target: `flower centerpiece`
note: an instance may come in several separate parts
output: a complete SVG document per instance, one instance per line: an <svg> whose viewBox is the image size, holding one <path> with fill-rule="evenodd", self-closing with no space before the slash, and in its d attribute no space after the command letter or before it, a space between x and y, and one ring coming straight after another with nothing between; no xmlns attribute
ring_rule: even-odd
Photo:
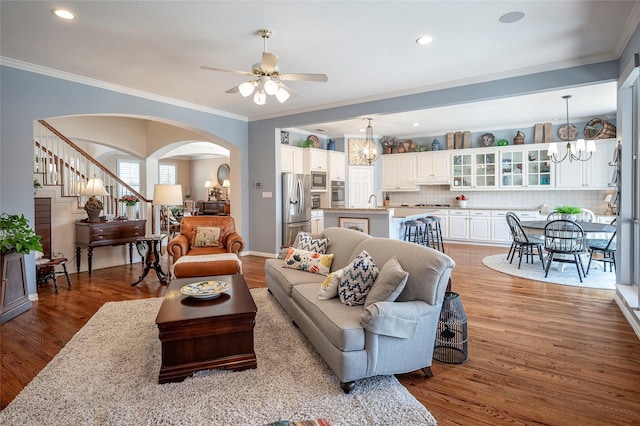
<svg viewBox="0 0 640 426"><path fill-rule="evenodd" d="M383 149L384 154L390 154L392 153L392 149L399 144L399 142L397 138L393 136L383 136L381 139L381 143L384 149L384 151Z"/></svg>
<svg viewBox="0 0 640 426"><path fill-rule="evenodd" d="M209 194L210 199L214 201L219 200L221 200L223 189L220 185L216 185L210 189Z"/></svg>
<svg viewBox="0 0 640 426"><path fill-rule="evenodd" d="M135 217L136 211L135 207L136 205L139 201L138 197L137 197L133 195L125 195L118 200L126 205L126 218L130 219L134 219Z"/></svg>
<svg viewBox="0 0 640 426"><path fill-rule="evenodd" d="M466 208L467 207L467 203L469 199L469 198L464 195L459 195L461 196L456 196L456 200L458 204L458 206L462 208Z"/></svg>

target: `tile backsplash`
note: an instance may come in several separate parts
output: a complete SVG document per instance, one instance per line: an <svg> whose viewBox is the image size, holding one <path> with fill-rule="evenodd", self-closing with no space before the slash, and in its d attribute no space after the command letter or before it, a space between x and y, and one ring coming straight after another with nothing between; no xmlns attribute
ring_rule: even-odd
<svg viewBox="0 0 640 426"><path fill-rule="evenodd" d="M545 204L550 212L558 205L570 205L579 206L591 210L596 214L601 215L605 214L607 206L603 201L606 195L612 192L611 190L538 190L506 191L450 191L449 185L436 185L432 186L419 186L420 190L416 192L389 192L390 205L407 204L411 206L422 203L437 204L450 204L453 208L456 204L455 197L464 194L469 200L467 208L524 209L536 209Z"/></svg>

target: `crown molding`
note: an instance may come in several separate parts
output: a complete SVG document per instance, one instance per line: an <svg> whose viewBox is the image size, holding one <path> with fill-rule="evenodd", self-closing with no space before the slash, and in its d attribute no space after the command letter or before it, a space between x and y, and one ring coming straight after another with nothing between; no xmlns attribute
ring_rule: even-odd
<svg viewBox="0 0 640 426"><path fill-rule="evenodd" d="M139 90L70 73L21 61L11 58L0 56L0 65L47 76L107 90L154 101L179 107L198 111L246 122L249 122L248 117L235 114L224 111L195 104Z"/></svg>

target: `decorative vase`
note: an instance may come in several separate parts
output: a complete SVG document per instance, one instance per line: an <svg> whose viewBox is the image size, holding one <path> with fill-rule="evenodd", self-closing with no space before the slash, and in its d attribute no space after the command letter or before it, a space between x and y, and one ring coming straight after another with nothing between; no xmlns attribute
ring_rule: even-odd
<svg viewBox="0 0 640 426"><path fill-rule="evenodd" d="M517 133L515 137L514 138L514 145L523 144L524 144L525 136L525 135L523 132L517 131Z"/></svg>
<svg viewBox="0 0 640 426"><path fill-rule="evenodd" d="M85 207L85 211L87 212L89 222L99 222L100 220L100 214L102 210L102 208L89 208Z"/></svg>
<svg viewBox="0 0 640 426"><path fill-rule="evenodd" d="M331 139L329 139L327 145L327 150L330 150L335 151L335 140Z"/></svg>
<svg viewBox="0 0 640 426"><path fill-rule="evenodd" d="M440 147L440 142L436 139L435 138L432 142L432 150L435 151L440 150L441 146Z"/></svg>
<svg viewBox="0 0 640 426"><path fill-rule="evenodd" d="M561 218L565 220L576 221L577 221L578 215L579 214L561 214Z"/></svg>
<svg viewBox="0 0 640 426"><path fill-rule="evenodd" d="M467 206L467 204L468 200L457 200L458 204L459 207L462 208L466 208Z"/></svg>
<svg viewBox="0 0 640 426"><path fill-rule="evenodd" d="M127 205L126 208L126 215L127 219L131 220L135 219L136 211L136 206L134 205Z"/></svg>
<svg viewBox="0 0 640 426"><path fill-rule="evenodd" d="M392 152L392 147L384 147L384 151L383 149L384 154L391 154Z"/></svg>

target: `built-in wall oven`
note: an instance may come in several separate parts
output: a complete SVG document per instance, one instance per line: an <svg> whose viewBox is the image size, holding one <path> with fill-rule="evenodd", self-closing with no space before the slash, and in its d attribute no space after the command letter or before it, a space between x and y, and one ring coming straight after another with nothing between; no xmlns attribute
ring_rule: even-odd
<svg viewBox="0 0 640 426"><path fill-rule="evenodd" d="M331 208L341 208L345 207L345 181L331 181Z"/></svg>
<svg viewBox="0 0 640 426"><path fill-rule="evenodd" d="M327 191L327 173L323 171L311 171L311 191Z"/></svg>

